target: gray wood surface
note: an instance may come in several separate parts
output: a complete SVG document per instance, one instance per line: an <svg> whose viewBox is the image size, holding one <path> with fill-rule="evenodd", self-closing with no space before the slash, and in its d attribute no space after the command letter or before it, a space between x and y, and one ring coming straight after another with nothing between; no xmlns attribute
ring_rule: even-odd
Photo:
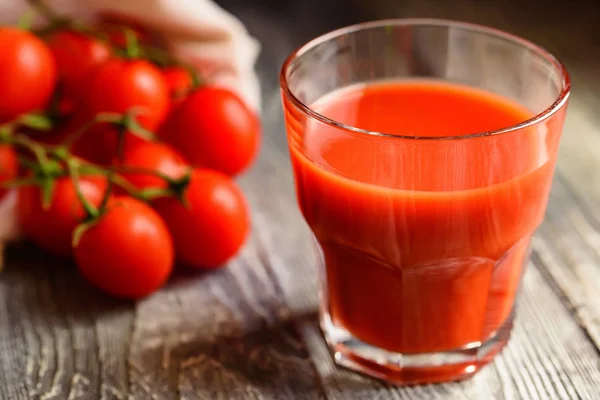
<svg viewBox="0 0 600 400"><path fill-rule="evenodd" d="M239 258L223 270L208 274L178 273L164 290L136 304L117 301L97 292L81 279L70 264L52 258L25 244L8 248L5 271L0 275L0 399L369 399L600 399L600 213L600 97L600 13L582 2L563 3L553 9L550 2L450 0L401 1L387 0L361 1L260 1L222 0L223 4L239 15L264 45L259 67L264 89L264 142L259 163L240 181L252 205L254 226L251 240ZM460 383L398 388L336 368L316 324L316 276L310 255L307 231L296 208L276 77L282 60L295 46L327 30L361 20L398 16L447 17L492 25L535 40L564 58L573 75L574 89L546 220L535 237L533 258L525 274L513 336L505 351L471 380Z"/></svg>

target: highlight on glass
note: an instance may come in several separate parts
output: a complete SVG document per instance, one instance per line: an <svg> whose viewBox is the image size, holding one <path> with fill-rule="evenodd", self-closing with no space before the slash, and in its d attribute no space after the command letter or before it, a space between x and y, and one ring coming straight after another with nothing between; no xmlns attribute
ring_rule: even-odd
<svg viewBox="0 0 600 400"><path fill-rule="evenodd" d="M548 199L570 88L568 73L560 62L545 50L521 38L494 29L453 21L408 19L376 21L341 29L317 38L294 52L284 63L280 77L287 133L300 211L312 231L322 273L320 324L337 364L394 383L424 383L461 379L471 376L494 357L508 341L513 323L516 295L528 257L531 237L542 221Z"/></svg>

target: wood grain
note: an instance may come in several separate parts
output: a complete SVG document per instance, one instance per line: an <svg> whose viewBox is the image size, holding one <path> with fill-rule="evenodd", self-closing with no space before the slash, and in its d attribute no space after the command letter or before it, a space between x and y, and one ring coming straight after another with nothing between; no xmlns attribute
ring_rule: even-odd
<svg viewBox="0 0 600 400"><path fill-rule="evenodd" d="M263 84L264 139L260 158L250 174L239 180L251 204L254 225L251 239L243 253L224 270L203 274L178 271L163 291L135 304L113 300L84 283L70 263L54 259L25 244L10 248L6 256L6 269L0 276L0 399L348 399L597 399L600 394L600 219L595 211L600 207L600 113L600 80L596 79L600 64L600 28L594 14L571 7L552 9L549 2L488 1L485 6L474 0L425 1L298 1L256 0L251 8L239 0L220 1L239 16L264 44L258 68ZM562 56L573 73L574 91L561 148L560 159L546 219L535 239L532 262L524 277L513 336L504 353L472 379L463 383L397 388L335 367L316 323L316 274L309 234L297 210L281 111L277 75L282 60L299 44L329 29L363 20L394 16L427 16L468 20L495 26L529 37Z"/></svg>
<svg viewBox="0 0 600 400"><path fill-rule="evenodd" d="M568 305L572 310L578 321L584 328L596 345L600 348L600 281L598 277L600 273L600 254L598 220L577 201L576 195L565 180L562 174L558 173L555 179L552 194L544 224L539 230L534 242L534 247L537 251L537 256L551 280L563 294Z"/></svg>
<svg viewBox="0 0 600 400"><path fill-rule="evenodd" d="M523 280L516 321L511 340L506 348L493 364L486 367L472 379L465 382L404 388L394 388L335 367L314 320L301 323L300 330L308 345L329 399L341 399L351 393L354 398L427 399L526 399L593 399L597 397L600 380L597 350L571 316L570 312L562 303L559 295L546 285L543 276L539 270L539 260L534 257L535 263L528 268Z"/></svg>

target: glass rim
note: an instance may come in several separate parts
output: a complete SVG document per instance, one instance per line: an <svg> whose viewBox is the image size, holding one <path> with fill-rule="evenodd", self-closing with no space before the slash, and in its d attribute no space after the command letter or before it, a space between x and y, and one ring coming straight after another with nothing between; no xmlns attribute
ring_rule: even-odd
<svg viewBox="0 0 600 400"><path fill-rule="evenodd" d="M327 125L355 134L362 134L374 137L394 139L423 140L458 140L500 135L529 127L537 124L552 116L565 105L570 95L571 82L569 74L563 63L551 53L535 43L516 35L494 28L478 24L445 19L425 18L397 18L395 19L383 19L351 25L328 32L311 40L294 50L285 60L280 71L280 87L284 94L296 107L309 116ZM555 101L541 112L522 122L503 128L485 131L464 135L442 136L422 136L400 135L369 130L342 123L319 113L297 98L289 87L287 74L292 63L308 51L318 45L346 34L357 32L361 30L389 26L442 26L453 27L504 39L533 51L555 67L560 73L562 80L562 87Z"/></svg>

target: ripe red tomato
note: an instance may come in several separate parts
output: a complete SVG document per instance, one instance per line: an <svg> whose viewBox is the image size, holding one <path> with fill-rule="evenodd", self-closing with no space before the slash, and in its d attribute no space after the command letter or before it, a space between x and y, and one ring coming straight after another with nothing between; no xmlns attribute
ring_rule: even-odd
<svg viewBox="0 0 600 400"><path fill-rule="evenodd" d="M19 167L17 157L14 151L11 146L5 145L0 145L0 183L2 183L12 179L17 176ZM0 198L2 198L6 192L6 190L0 187Z"/></svg>
<svg viewBox="0 0 600 400"><path fill-rule="evenodd" d="M18 193L17 212L22 229L26 236L43 249L53 254L63 257L70 257L73 253L71 242L73 231L85 216L85 212L77 196L72 180L68 178L61 178L56 180L50 209L46 210L42 209L40 189L38 186L30 186L21 188ZM106 187L106 180L98 177L81 177L80 182L80 188L85 198L94 206L98 206L103 198Z"/></svg>
<svg viewBox="0 0 600 400"><path fill-rule="evenodd" d="M220 171L231 176L238 174L248 167L255 157L259 146L260 124L258 116L248 108L244 102L234 93L226 89L214 87L204 86L189 95L173 112L166 123L162 127L159 133L161 139L175 147L195 166L208 168Z"/></svg>
<svg viewBox="0 0 600 400"><path fill-rule="evenodd" d="M191 267L214 269L218 268L237 253L247 238L250 225L248 208L242 192L229 177L221 173L205 169L193 170L190 184L185 193L185 198L188 203L187 207L175 198L161 198L156 200L155 207L168 226L174 241L177 258Z"/></svg>
<svg viewBox="0 0 600 400"><path fill-rule="evenodd" d="M175 179L181 177L187 169L187 162L177 151L167 145L154 142L145 142L134 146L126 151L122 164L124 166L140 168L158 172ZM131 183L140 189L145 188L165 188L166 184L164 180L152 174L134 173L124 173L123 176Z"/></svg>
<svg viewBox="0 0 600 400"><path fill-rule="evenodd" d="M51 52L45 43L31 33L20 29L8 27L0 27L0 122L11 120L22 114L36 110L45 109L52 95L56 81L56 69L53 57Z"/></svg>
<svg viewBox="0 0 600 400"><path fill-rule="evenodd" d="M185 68L179 67L171 67L163 69L162 71L169 90L171 102L169 111L167 115L171 114L184 100L187 93L191 90L193 83L190 73Z"/></svg>
<svg viewBox="0 0 600 400"><path fill-rule="evenodd" d="M170 67L166 68L162 71L172 99L176 99L182 97L192 86L192 79L189 72L185 68L179 67Z"/></svg>
<svg viewBox="0 0 600 400"><path fill-rule="evenodd" d="M172 240L164 223L156 212L149 206L135 199L126 197L117 197L109 202L107 211L96 224L84 233L74 251L77 265L82 274L90 283L115 296L136 299L146 296L158 289L164 284L171 272L174 258Z"/></svg>
<svg viewBox="0 0 600 400"><path fill-rule="evenodd" d="M78 99L87 88L87 82L92 72L100 65L108 60L111 56L111 49L104 43L98 40L78 32L67 30L62 30L52 35L49 40L48 44L54 56L60 80L64 86L65 91L69 97L72 96Z"/></svg>
<svg viewBox="0 0 600 400"><path fill-rule="evenodd" d="M87 97L90 110L94 114L103 112L124 113L134 107L140 110L136 118L139 124L151 131L155 131L166 115L169 104L168 89L160 70L147 61L141 60L130 60L112 59L100 66L93 75L88 90ZM112 127L106 130L105 136L110 145L116 148L116 133ZM127 133L127 147L143 140L129 133Z"/></svg>

